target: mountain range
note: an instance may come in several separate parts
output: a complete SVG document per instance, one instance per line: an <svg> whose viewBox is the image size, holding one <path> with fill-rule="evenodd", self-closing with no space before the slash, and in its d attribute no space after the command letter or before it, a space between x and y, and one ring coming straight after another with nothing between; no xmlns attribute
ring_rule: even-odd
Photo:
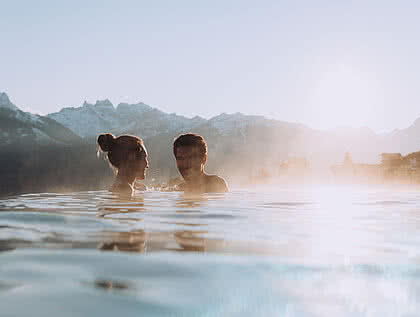
<svg viewBox="0 0 420 317"><path fill-rule="evenodd" d="M27 139L36 142L74 143L96 138L99 133L110 132L116 135L123 134L135 134L146 140L157 136L170 134L172 138L181 133L192 131L221 137L225 136L227 143L229 137L241 138L232 143L248 142L251 147L260 147L255 144L249 143L254 137L249 133L262 134L261 139L254 142L263 142L269 152L278 150L287 147L286 156L306 156L317 161L322 156L325 160L325 153L329 156L328 162L343 158L344 152L350 152L356 160L363 162L372 162L378 159L378 155L382 152L401 152L403 155L420 149L420 118L414 121L412 125L405 129L397 129L389 133L377 134L368 128L339 128L329 131L323 131L312 129L302 124L273 120L260 116L252 116L239 113L231 114L224 113L209 119L199 117L189 118L172 113L168 114L141 102L136 104L119 103L115 108L109 100L98 100L94 105L86 102L81 106L64 108L57 112L42 116L21 111L17 106L12 103L6 93L0 93L0 132L2 136L0 142L12 143L22 139Z"/></svg>
<svg viewBox="0 0 420 317"><path fill-rule="evenodd" d="M0 145L30 143L48 144L53 143L69 143L69 144L81 142L82 138L71 130L54 120L46 116L42 116L22 111L11 102L6 93L0 93Z"/></svg>
<svg viewBox="0 0 420 317"><path fill-rule="evenodd" d="M187 132L199 133L206 138L209 148L209 154L207 167L210 172L216 172L229 177L249 175L263 168L267 170L276 169L281 162L292 157L305 157L311 161L313 166L328 166L342 161L345 153L350 152L354 162L377 163L381 152L398 152L405 154L420 150L420 117L405 129L397 129L388 133L378 134L367 128L339 128L329 131L316 130L302 124L269 119L261 116L252 116L239 113L229 114L224 113L209 119L199 117L189 118L172 113L168 114L141 102L134 104L120 103L116 107L108 100L98 100L94 105L84 101L82 106L64 108L57 112L42 116L22 111L12 103L6 93L0 93L0 145L12 148L54 145L77 148L82 147L96 149L95 141L98 134L108 132L115 134L133 134L143 138L150 155L150 174L154 177L172 177L177 175L172 154L172 141L177 135Z"/></svg>

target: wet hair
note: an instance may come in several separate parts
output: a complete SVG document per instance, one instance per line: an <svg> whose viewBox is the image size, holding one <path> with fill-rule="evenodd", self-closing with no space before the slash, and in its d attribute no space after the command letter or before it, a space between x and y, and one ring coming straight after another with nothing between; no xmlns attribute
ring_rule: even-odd
<svg viewBox="0 0 420 317"><path fill-rule="evenodd" d="M173 145L173 151L175 158L176 156L176 152L177 148L182 146L191 147L197 147L200 149L200 153L202 158L207 154L207 145L203 137L199 134L187 133L188 134L183 134L177 137L174 142Z"/></svg>
<svg viewBox="0 0 420 317"><path fill-rule="evenodd" d="M142 140L136 136L128 135L123 135L116 137L109 133L98 135L97 143L103 152L107 152L107 156L110 163L113 167L119 168L124 162L128 160L128 154L131 152L136 152L138 153L145 152L144 144Z"/></svg>

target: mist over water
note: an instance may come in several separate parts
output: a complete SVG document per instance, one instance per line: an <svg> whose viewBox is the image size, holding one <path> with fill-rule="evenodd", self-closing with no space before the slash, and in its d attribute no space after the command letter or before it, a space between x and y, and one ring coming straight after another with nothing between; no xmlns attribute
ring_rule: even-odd
<svg viewBox="0 0 420 317"><path fill-rule="evenodd" d="M418 265L420 257L420 194L416 189L400 188L337 186L307 186L267 187L257 189L238 189L226 194L210 194L192 198L178 192L139 191L131 200L105 191L79 192L64 194L45 193L9 197L0 202L0 280L0 296L5 316L43 316L54 313L61 316L92 315L205 316L229 315L306 316L416 316L419 310L420 288Z"/></svg>
<svg viewBox="0 0 420 317"><path fill-rule="evenodd" d="M0 103L0 317L31 316L317 316L420 317L420 160L419 55L420 5L414 1L325 1L320 5L312 1L269 1L256 4L246 1L213 1L209 4L149 1L95 1L83 2L73 1L1 1L0 12L1 56ZM201 167L199 157L207 174L221 176L231 188L229 193L189 196L175 190L193 190L182 168ZM191 155L184 161L174 157L174 141L180 134L192 132L201 135L207 143L207 155ZM99 134L134 135L143 141L118 152L112 135L101 136L110 142L100 145ZM224 191L223 181L214 177L201 177L199 184L208 191ZM128 190L131 183L148 190L137 192L131 197L114 194L102 189Z"/></svg>

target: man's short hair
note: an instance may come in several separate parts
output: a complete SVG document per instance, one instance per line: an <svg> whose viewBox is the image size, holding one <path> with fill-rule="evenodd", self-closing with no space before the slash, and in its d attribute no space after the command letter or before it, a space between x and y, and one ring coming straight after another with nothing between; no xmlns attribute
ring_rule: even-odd
<svg viewBox="0 0 420 317"><path fill-rule="evenodd" d="M177 148L181 146L192 147L197 147L200 149L200 153L202 158L207 154L207 145L203 137L199 134L187 133L188 134L183 134L177 137L174 142L173 145L173 152L176 159L176 152Z"/></svg>

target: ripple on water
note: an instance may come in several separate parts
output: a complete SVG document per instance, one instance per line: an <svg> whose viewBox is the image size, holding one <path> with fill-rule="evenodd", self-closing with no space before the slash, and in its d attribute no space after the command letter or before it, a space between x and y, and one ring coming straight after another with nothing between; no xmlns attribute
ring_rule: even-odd
<svg viewBox="0 0 420 317"><path fill-rule="evenodd" d="M30 194L3 199L0 204L0 295L5 304L1 307L13 316L54 314L73 317L75 313L136 316L140 313L144 315L203 316L231 315L250 316L415 316L420 310L420 215L420 196L414 192L359 191L318 189L289 189L265 192L234 191L225 195L205 195L195 198L187 197L180 193L145 192L128 199L104 191L63 194Z"/></svg>
<svg viewBox="0 0 420 317"><path fill-rule="evenodd" d="M212 255L204 256L196 253L182 254L164 252L147 256L84 250L55 251L51 250L22 250L3 255L0 271L3 280L0 285L7 285L7 289L0 289L0 293L8 310L20 315L42 316L48 313L56 313L68 317L76 311L104 315L117 313L127 316L136 316L143 313L149 316L162 316L166 315L185 316L206 315L210 316L235 314L247 316L263 315L272 316L293 312L292 316L386 316L414 316L419 309L420 282L418 268L412 265L310 265L285 263L277 257L231 256Z"/></svg>

